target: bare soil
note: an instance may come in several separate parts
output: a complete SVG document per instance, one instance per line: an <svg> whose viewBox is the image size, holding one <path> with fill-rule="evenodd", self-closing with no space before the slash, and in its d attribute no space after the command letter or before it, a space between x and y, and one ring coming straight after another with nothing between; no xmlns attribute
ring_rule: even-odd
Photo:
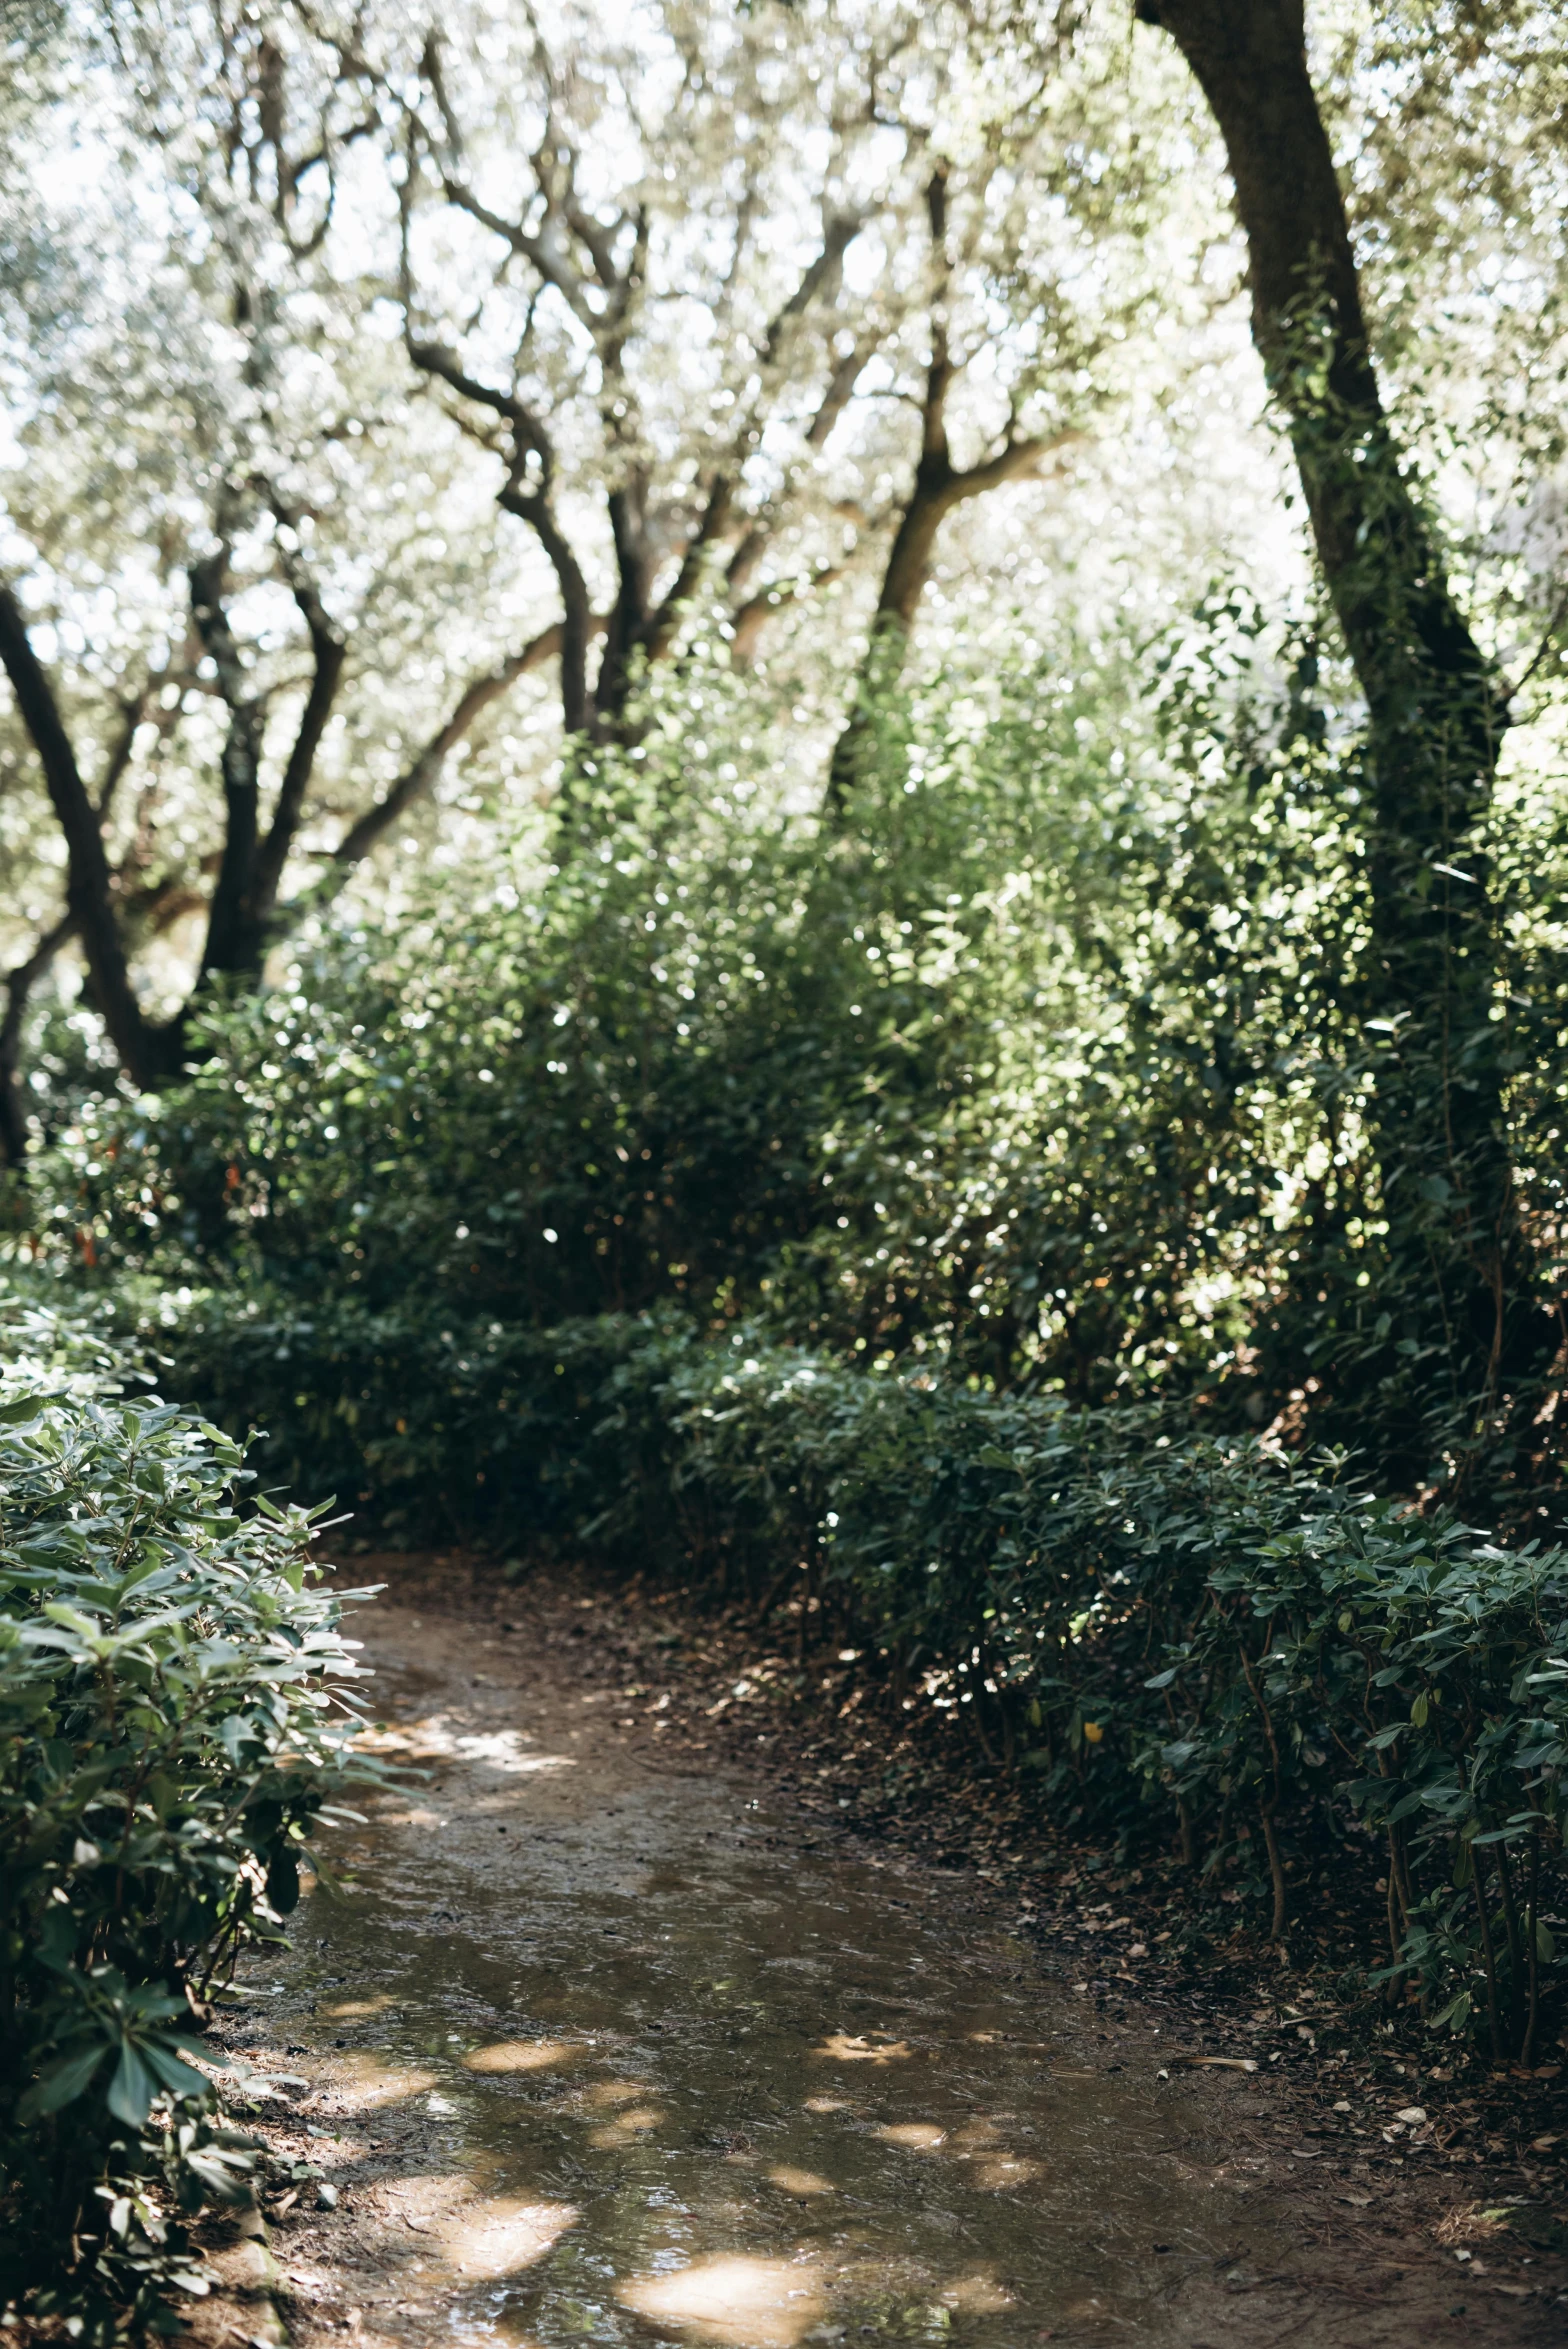
<svg viewBox="0 0 1568 2349"><path fill-rule="evenodd" d="M807 1706L744 1622L716 1623L673 1598L536 1572L512 1588L472 1560L359 1560L345 1577L390 1584L359 1625L379 1680L384 1752L413 1773L334 1856L351 1888L305 1899L287 1957L255 1964L215 2034L241 2068L270 2159L263 2220L211 2243L229 2286L195 2314L200 2339L403 2345L468 2338L550 2349L581 2342L756 2349L867 2339L1013 2345L1143 2338L1180 2349L1298 2341L1305 2349L1560 2342L1568 2309L1568 2194L1550 2079L1505 2080L1356 2039L1309 1971L1232 1954L1219 1982L1172 1957L1159 1887L1048 1844L995 1789L955 1787L946 1806L867 1795L882 1742L834 1680Z"/></svg>

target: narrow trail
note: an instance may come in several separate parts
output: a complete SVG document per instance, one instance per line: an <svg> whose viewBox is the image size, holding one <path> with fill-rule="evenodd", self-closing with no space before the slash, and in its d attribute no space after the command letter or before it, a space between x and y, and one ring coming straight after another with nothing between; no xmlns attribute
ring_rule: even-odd
<svg viewBox="0 0 1568 2349"><path fill-rule="evenodd" d="M1384 2184L1353 2159L1272 2133L1268 2075L1181 2072L1149 2017L1116 2025L1047 1975L997 1907L913 1855L820 1843L765 1768L661 1751L656 1730L574 1660L571 1591L544 1581L505 1596L513 1633L406 1573L362 1623L390 1753L426 1775L380 1804L344 1862L358 1889L302 1903L289 1956L247 1967L248 2005L227 2022L228 2047L278 2084L264 2127L301 2174L268 2217L269 2248L238 2246L303 2349L462 2340L547 2349L585 2343L775 2349L867 2338L1005 2349L1036 2341L1364 2349L1437 2340L1521 2344L1562 2340L1560 2261L1462 2267L1432 2235L1444 2181ZM196 2327L210 2341L268 2337L263 2303L216 2302Z"/></svg>

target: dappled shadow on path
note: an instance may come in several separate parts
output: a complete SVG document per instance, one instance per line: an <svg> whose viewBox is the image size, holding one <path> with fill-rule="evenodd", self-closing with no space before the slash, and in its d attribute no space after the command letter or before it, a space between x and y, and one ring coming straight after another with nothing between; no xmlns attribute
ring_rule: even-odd
<svg viewBox="0 0 1568 2349"><path fill-rule="evenodd" d="M1213 2140L1215 2100L1255 2093L1247 2079L1202 2085L1126 2073L1065 1990L1042 1981L1022 1947L917 1864L803 1851L756 1787L736 1778L657 1770L603 1727L586 1734L569 1690L475 1674L473 1647L390 1609L376 1636L391 1751L426 1774L381 1806L348 1861L356 1890L308 1900L273 2003L256 2008L312 2083L301 2115L342 2193L339 2213L278 2244L301 2335L330 2303L361 2340L487 2339L533 2349L589 2343L775 2349L866 2338L1010 2349L1039 2339L1189 2343L1414 2341L1418 2331L1289 2273L1287 2210Z"/></svg>

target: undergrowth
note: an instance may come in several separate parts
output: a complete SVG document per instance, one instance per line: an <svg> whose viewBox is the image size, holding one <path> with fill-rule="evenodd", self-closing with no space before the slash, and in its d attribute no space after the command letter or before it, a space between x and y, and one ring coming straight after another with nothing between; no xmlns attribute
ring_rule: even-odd
<svg viewBox="0 0 1568 2349"><path fill-rule="evenodd" d="M16 1313L33 1354L9 1365L0 1412L0 2304L95 2342L142 2321L173 2327L169 2296L207 2288L187 2223L206 2203L248 2200L252 2147L224 2123L203 2031L210 2000L247 1944L279 1940L316 1824L371 1766L354 1758L356 1667L335 1596L310 1556L318 1513L250 1497L242 1447L190 1411L110 1393L113 1357L95 1330L20 1301Z"/></svg>

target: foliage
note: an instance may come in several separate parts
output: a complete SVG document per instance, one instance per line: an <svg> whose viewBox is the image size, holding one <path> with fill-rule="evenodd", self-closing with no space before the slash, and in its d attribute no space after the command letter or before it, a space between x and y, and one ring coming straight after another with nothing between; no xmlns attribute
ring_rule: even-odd
<svg viewBox="0 0 1568 2349"><path fill-rule="evenodd" d="M851 25L821 6L762 15L641 0L623 27L573 9L547 29L528 11L458 5L432 31L394 7L257 16L237 0L206 0L177 16L99 0L68 14L68 67L18 122L0 350L14 428L1 452L0 655L13 687L0 718L0 850L13 1007L63 959L83 965L121 1065L144 1086L179 1073L189 1009L216 974L259 979L269 950L356 876L376 906L400 900L401 858L364 870L374 851L457 837L484 853L492 818L548 796L563 735L621 735L645 671L671 663L699 613L721 626L738 666L790 640L808 609L809 680L781 677L781 768L798 791L838 702L923 443L910 409L938 331L954 490L976 498L1080 442L1082 418L1123 404L1108 346L1147 310L1152 270L1108 199L1108 170L1141 187L1140 147L1105 124L1101 74L1010 13L877 4ZM22 1155L26 1105L12 1100L17 1037L0 1021L0 1154ZM92 168L53 180L45 159L77 148Z"/></svg>
<svg viewBox="0 0 1568 2349"><path fill-rule="evenodd" d="M609 1322L561 1330L512 1389L512 1451L547 1454L526 1499L557 1535L623 1552L628 1536L729 1589L792 1587L802 1623L870 1646L893 1705L954 1713L991 1763L1037 1772L1041 1799L1128 1840L1172 1837L1207 1871L1258 1855L1276 1935L1287 1923L1289 1847L1332 1825L1345 1865L1387 1878L1391 1981L1419 2000L1434 2026L1484 2021L1494 2051L1530 2055L1565 1984L1549 1916L1563 1901L1563 1784L1568 1755L1568 1551L1501 1548L1442 1511L1425 1518L1359 1487L1335 1456L1307 1466L1236 1438L1199 1434L1157 1409L1083 1411L1039 1396L998 1396L929 1371L872 1373L767 1343L744 1328L708 1345L677 1328Z"/></svg>
<svg viewBox="0 0 1568 2349"><path fill-rule="evenodd" d="M38 16L0 110L7 513L0 863L13 882L0 1070L11 1267L0 1290L0 1636L4 2214L14 2240L47 2219L91 2248L95 2326L171 2272L178 2210L244 2184L184 2030L244 1939L276 1932L321 1805L353 1774L339 1609L309 1580L306 1513L241 1509L242 1451L193 1414L126 1399L140 1351L300 1489L334 1483L386 1523L649 1549L791 1609L802 1649L830 1622L874 1657L889 1706L960 1725L992 1765L1122 1841L1166 1836L1289 1922L1293 1865L1316 1836L1387 1893L1385 1996L1528 2057L1559 2002L1568 1569L1558 1548L1568 1072L1568 841L1561 741L1561 419L1545 400L1563 333L1561 63L1539 8L1348 10L1300 37L1299 11L1169 0L1156 11L1215 103L1218 141L1168 44L1111 9L637 6L611 23L459 4L434 35L381 6L269 18L213 0L173 18L108 1ZM1306 591L1300 536L1230 547L1201 507L1264 514L1280 484L1216 206L1229 152L1261 351L1293 452L1325 592ZM1016 542L956 508L1061 456ZM91 994L28 1024L29 991L80 955ZM1266 600L1228 588L1169 624L1214 566L1273 574ZM1471 262L1507 242L1508 286Z"/></svg>
<svg viewBox="0 0 1568 2349"><path fill-rule="evenodd" d="M285 1321L214 1316L191 1344L194 1372L230 1408L282 1353L300 1395L282 1465L323 1462L364 1478L390 1514L504 1524L509 1541L651 1556L723 1593L788 1593L801 1625L868 1648L891 1706L953 1715L992 1765L1032 1772L1051 1811L1127 1841L1174 1838L1204 1871L1235 1870L1283 1926L1292 1854L1331 1831L1346 1865L1388 1882L1389 1980L1457 2030L1472 2019L1509 2052L1536 2045L1562 1985L1549 1915L1562 1898L1562 1786L1568 1739L1568 1552L1500 1546L1441 1510L1425 1516L1367 1492L1336 1455L1309 1464L1193 1420L1171 1404L1076 1407L1056 1397L988 1392L938 1363L878 1371L777 1344L753 1326L704 1342L685 1317L603 1317L538 1331L480 1322L433 1336L411 1315Z"/></svg>
<svg viewBox="0 0 1568 2349"><path fill-rule="evenodd" d="M35 1382L0 1408L0 2209L0 2292L30 2293L37 2314L68 2308L95 2336L131 2312L147 2317L166 2288L201 2289L179 2223L206 2199L245 2200L249 2159L240 2140L217 2124L200 2033L207 1999L248 1943L279 1939L313 1830L336 1794L367 1771L352 1755L354 1658L309 1550L319 1512L237 1504L248 1477L240 1447L194 1415L157 1402L44 1391Z"/></svg>
<svg viewBox="0 0 1568 2349"><path fill-rule="evenodd" d="M755 719L747 696L700 666L633 752L598 756L545 875L525 855L455 923L441 895L394 937L338 933L298 966L291 992L237 1004L207 1027L210 1055L184 1087L156 1101L87 1103L37 1170L30 1219L108 1268L142 1261L171 1274L225 1268L318 1298L339 1292L379 1311L405 1296L413 1264L443 1318L489 1301L499 1315L543 1321L674 1292L711 1304L730 1283L766 1278L781 1248L825 1225L865 1237L903 1189L918 1216L956 1167L998 1144L998 1099L1013 1090L1021 1128L1045 1073L1028 1062L1083 1025L1063 933L1074 868L1091 894L1093 852L1074 847L1102 779L1084 744L1086 700L1024 671L1002 681L996 727L888 709L883 760L862 779L874 850L846 841L826 854L813 826L754 811ZM952 1316L950 1267L914 1291L905 1342ZM847 1344L893 1317L845 1311L833 1265L810 1285ZM964 692L956 681L935 698L950 712Z"/></svg>
<svg viewBox="0 0 1568 2349"><path fill-rule="evenodd" d="M881 1654L894 1698L958 1710L992 1759L1042 1772L1041 1794L1126 1838L1174 1830L1211 1867L1266 1854L1265 1891L1284 1902L1283 1844L1328 1814L1368 1872L1387 1876L1393 1965L1457 2025L1475 2005L1508 2046L1537 2039L1560 1845L1559 1787L1567 1720L1568 1566L1562 1551L1500 1547L1440 1509L1421 1516L1348 1480L1333 1455L1322 1468L1228 1431L1218 1399L1075 1405L1060 1395L986 1389L939 1353L871 1366L778 1346L770 1325L740 1325L707 1342L687 1314L582 1319L541 1327L474 1314L438 1325L411 1295L388 1305L211 1292L164 1300L164 1336L210 1409L232 1416L263 1394L275 1408L270 1463L292 1477L329 1473L395 1526L506 1527L509 1541L648 1550L728 1591L795 1587ZM1488 1958L1476 1874L1503 1906Z"/></svg>
<svg viewBox="0 0 1568 2349"><path fill-rule="evenodd" d="M1282 636L1233 595L1163 637L1142 695L1122 669L1077 682L1061 653L882 697L858 779L866 845L763 807L754 703L711 659L650 700L643 742L589 761L543 872L520 841L503 877L482 874L458 922L441 887L402 930L334 930L277 991L214 1011L188 1082L160 1097L36 1095L55 1130L18 1212L36 1247L204 1294L143 1334L182 1363L183 1392L239 1394L203 1366L226 1314L255 1382L240 1404L290 1445L291 1472L384 1500L401 1433L518 1329L679 1299L701 1314L765 1313L777 1335L873 1360L939 1357L1004 1388L1020 1381L1082 1401L1189 1395L1234 1427L1276 1426L1293 1443L1356 1441L1385 1486L1436 1489L1520 1525L1559 1504L1550 1367L1483 1379L1456 1320L1473 1271L1450 1213L1452 1154L1407 1153L1391 1186L1375 1142L1381 1089L1423 1082L1421 1043L1379 1027L1361 832L1361 738L1343 677L1309 631ZM1565 827L1541 776L1508 784L1491 842L1500 931L1494 1030L1509 1075L1509 1142L1541 1299L1561 1283ZM355 1422L381 1469L312 1462L303 1429ZM469 1488L477 1462L437 1444L428 1459L447 1499Z"/></svg>
<svg viewBox="0 0 1568 2349"><path fill-rule="evenodd" d="M147 1378L138 1358L115 1327L116 1302L107 1295L88 1296L35 1269L14 1266L0 1277L0 1406L43 1394L58 1398L117 1394Z"/></svg>

